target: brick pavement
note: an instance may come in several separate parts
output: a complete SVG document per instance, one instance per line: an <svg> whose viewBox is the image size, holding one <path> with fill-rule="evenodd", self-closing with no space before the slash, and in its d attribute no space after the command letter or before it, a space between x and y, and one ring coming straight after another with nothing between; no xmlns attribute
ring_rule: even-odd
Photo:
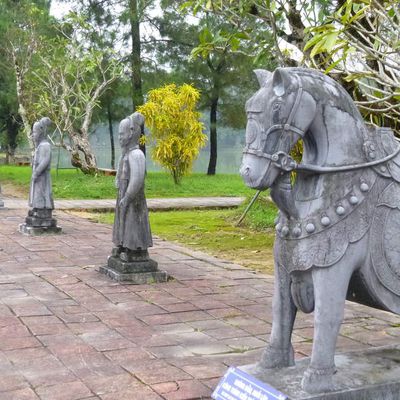
<svg viewBox="0 0 400 400"><path fill-rule="evenodd" d="M117 284L96 271L104 263L111 250L111 227L94 223L60 212L56 215L63 230L63 235L47 237L26 237L16 231L25 216L25 210L0 210L0 400L95 400L160 400L209 399L213 388L229 365L240 365L257 361L266 342L271 325L271 303L274 278L247 270L237 265L157 239L150 255L175 278L167 283L141 286ZM399 342L400 317L354 304L347 303L345 319L338 342L338 351L351 350ZM297 358L309 355L312 343L312 316L300 314L293 337Z"/></svg>

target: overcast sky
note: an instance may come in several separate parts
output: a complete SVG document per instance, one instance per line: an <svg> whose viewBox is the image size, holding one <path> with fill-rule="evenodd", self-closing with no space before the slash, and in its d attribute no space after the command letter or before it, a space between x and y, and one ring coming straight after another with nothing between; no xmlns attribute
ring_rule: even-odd
<svg viewBox="0 0 400 400"><path fill-rule="evenodd" d="M66 14L72 9L72 5L70 3L60 2L56 0L51 0L50 14L56 17L56 18L60 18L62 17Z"/></svg>

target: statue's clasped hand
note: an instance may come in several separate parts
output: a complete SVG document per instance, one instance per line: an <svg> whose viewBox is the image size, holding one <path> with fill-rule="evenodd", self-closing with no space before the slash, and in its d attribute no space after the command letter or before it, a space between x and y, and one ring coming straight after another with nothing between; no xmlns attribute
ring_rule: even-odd
<svg viewBox="0 0 400 400"><path fill-rule="evenodd" d="M279 168L286 172L288 172L292 171L296 169L297 165L296 161L288 154L282 151L281 151L274 153L271 157L272 162Z"/></svg>
<svg viewBox="0 0 400 400"><path fill-rule="evenodd" d="M127 199L128 198L124 197L120 200L119 205L120 208L125 208L127 205Z"/></svg>

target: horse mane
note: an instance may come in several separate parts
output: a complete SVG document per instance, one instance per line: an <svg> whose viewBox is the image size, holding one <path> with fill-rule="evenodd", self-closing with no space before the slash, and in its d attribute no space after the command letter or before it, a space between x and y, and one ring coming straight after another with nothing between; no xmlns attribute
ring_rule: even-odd
<svg viewBox="0 0 400 400"><path fill-rule="evenodd" d="M286 68L300 79L303 89L309 92L318 103L325 103L329 102L334 106L362 120L363 119L353 100L346 90L337 82L333 79L317 70L295 67L291 68ZM315 85L315 79L321 84Z"/></svg>

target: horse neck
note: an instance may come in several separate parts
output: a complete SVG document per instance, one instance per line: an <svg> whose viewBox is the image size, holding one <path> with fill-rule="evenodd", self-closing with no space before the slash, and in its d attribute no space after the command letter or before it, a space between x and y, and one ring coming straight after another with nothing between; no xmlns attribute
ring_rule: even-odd
<svg viewBox="0 0 400 400"><path fill-rule="evenodd" d="M361 163L365 161L365 156L363 146L365 139L366 126L362 120L360 115L352 115L328 104L320 105L315 117L304 138L304 144L303 163L308 164L314 164L320 166L330 166L349 165L357 163Z"/></svg>
<svg viewBox="0 0 400 400"><path fill-rule="evenodd" d="M341 166L359 164L366 161L363 148L366 127L361 118L342 111L334 107L325 105L317 115L304 138L304 147L302 163L320 166ZM293 192L294 196L293 203L295 209L294 213L300 217L324 207L335 198L343 196L347 190L345 186L362 175L361 171L320 174L298 173L295 186Z"/></svg>

